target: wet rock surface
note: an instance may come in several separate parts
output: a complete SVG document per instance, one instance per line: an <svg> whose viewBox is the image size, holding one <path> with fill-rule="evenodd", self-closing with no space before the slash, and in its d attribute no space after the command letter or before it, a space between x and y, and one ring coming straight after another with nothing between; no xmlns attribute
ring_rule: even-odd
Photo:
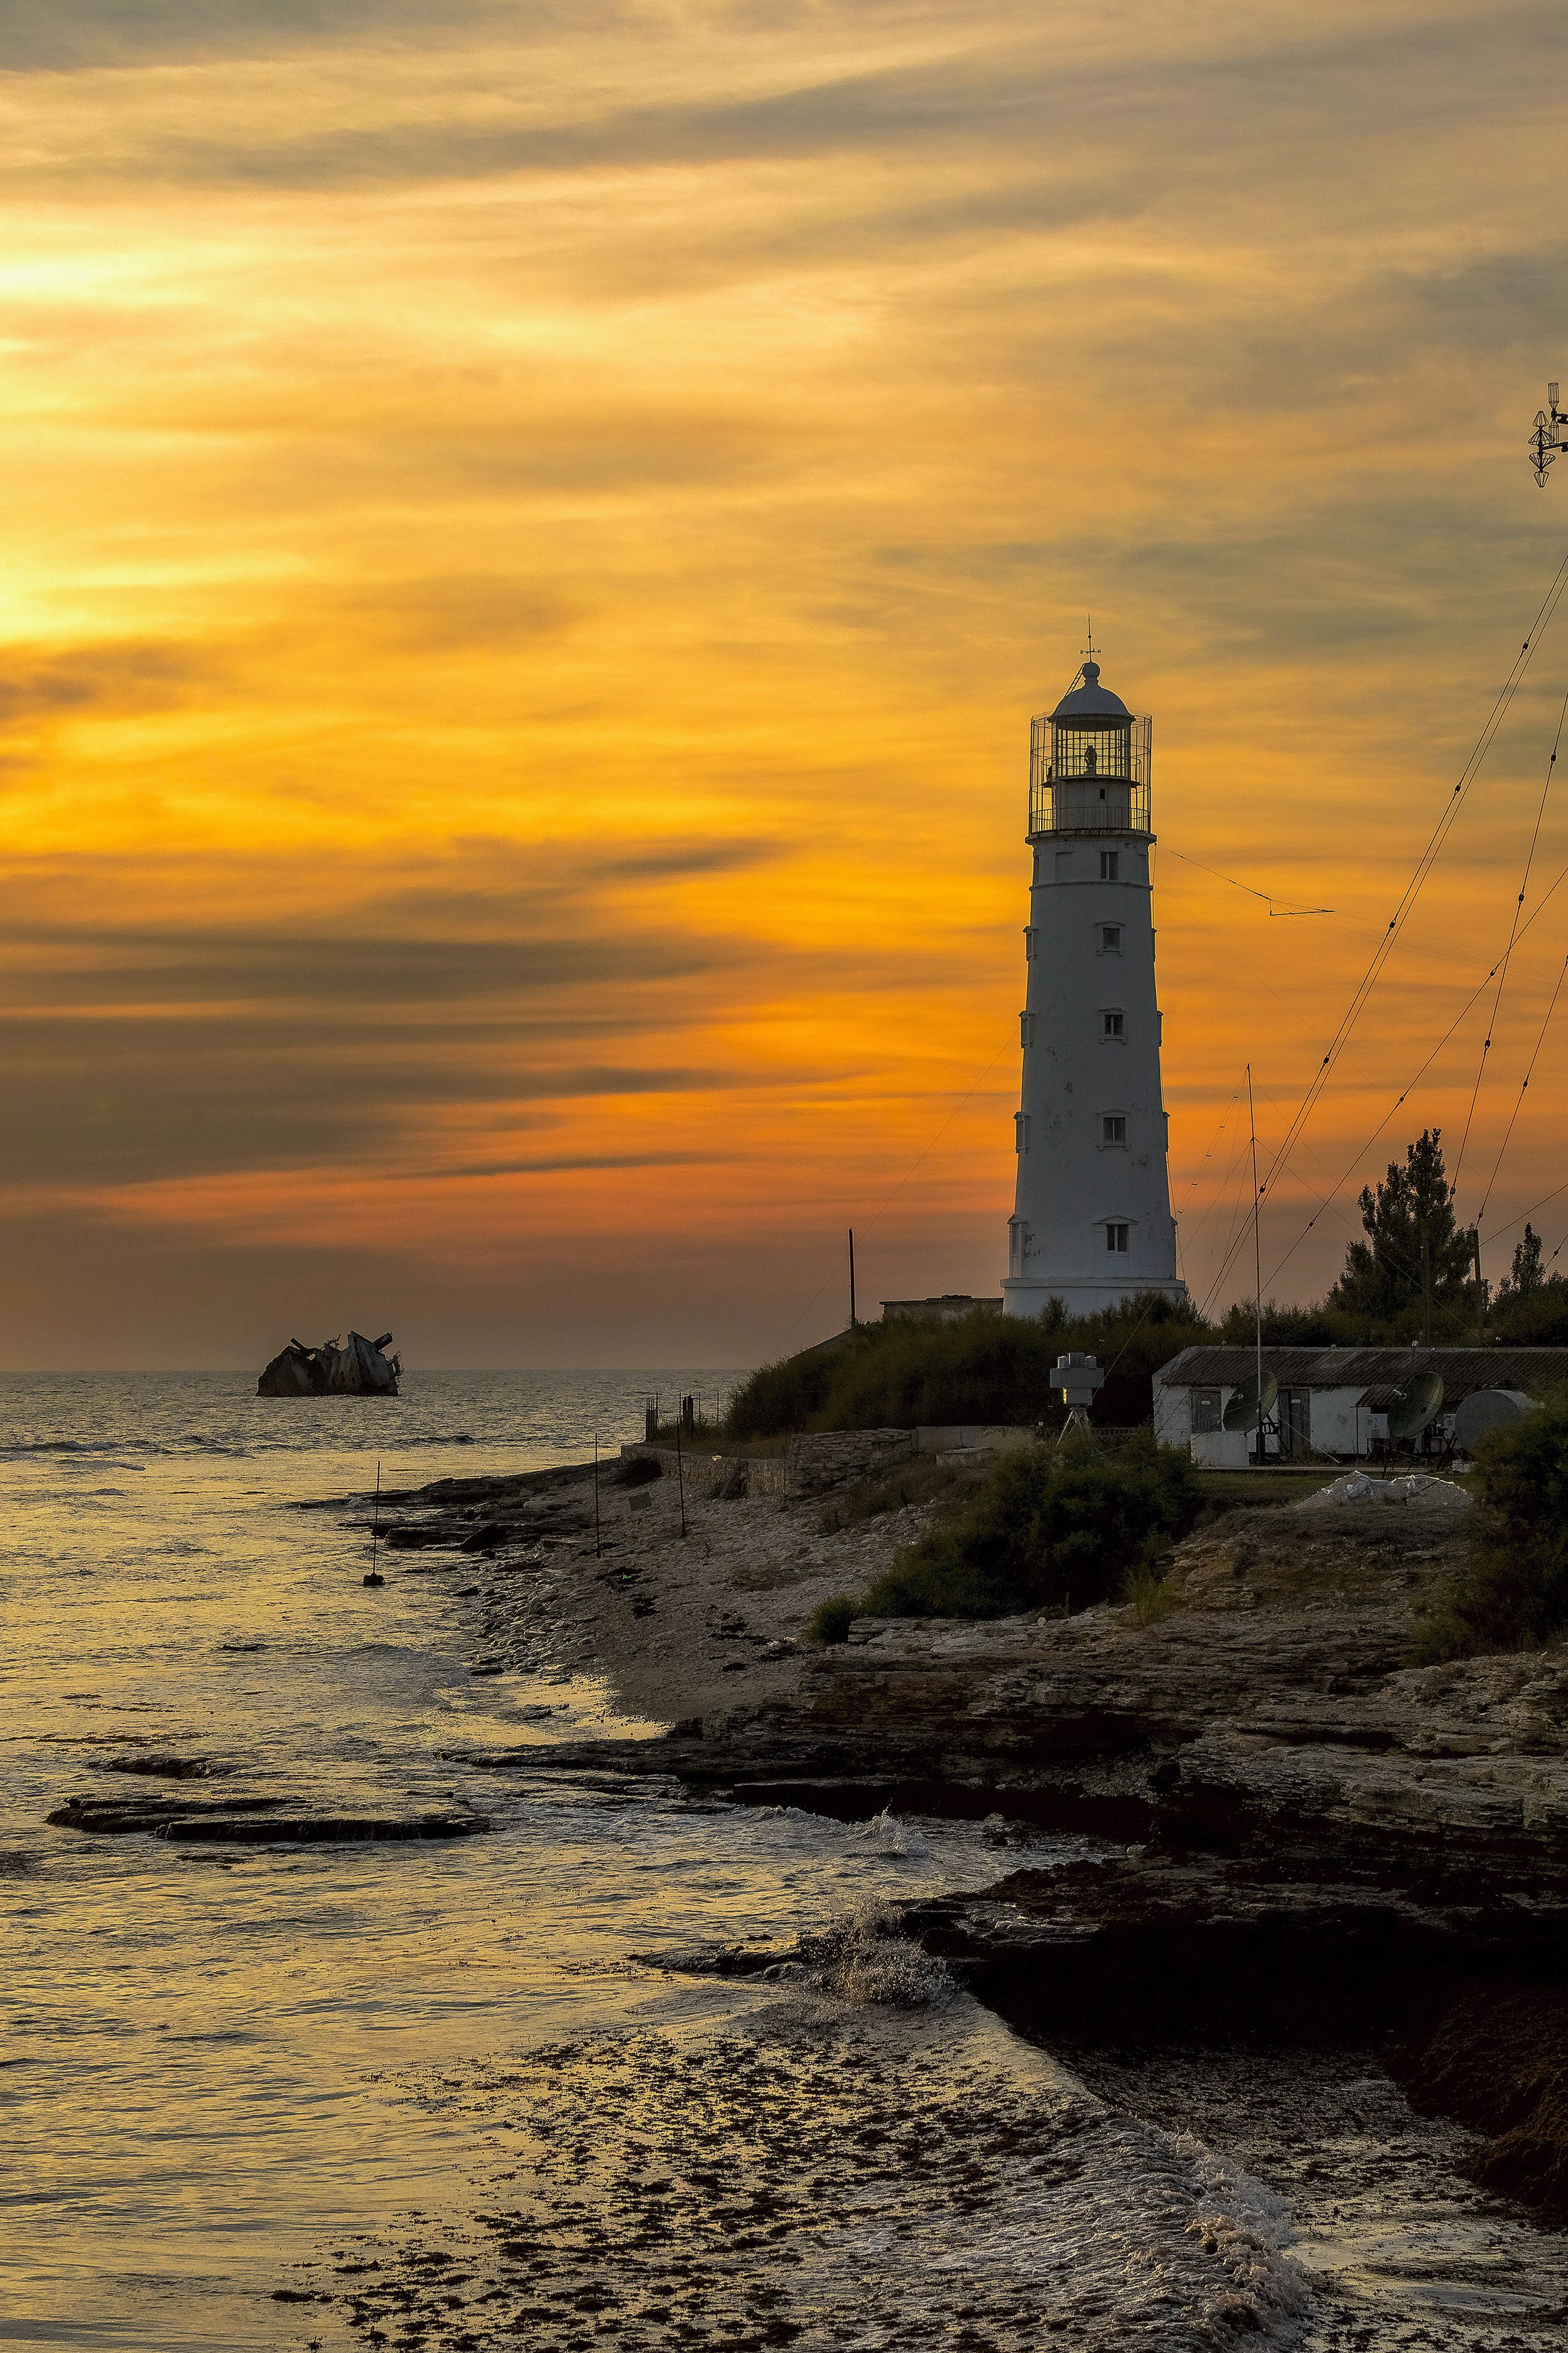
<svg viewBox="0 0 1568 2353"><path fill-rule="evenodd" d="M287 1799L274 1797L237 1797L204 1801L183 1799L146 1799L118 1803L91 1797L73 1797L46 1817L49 1824L96 1836L146 1834L169 1841L263 1845L284 1843L393 1841L465 1837L483 1832L489 1825L481 1816L465 1811L393 1817L289 1811Z"/></svg>
<svg viewBox="0 0 1568 2353"><path fill-rule="evenodd" d="M885 1809L986 1819L1000 1848L1034 1826L1118 1841L1120 1853L1002 1876L993 1886L904 1911L903 1933L1027 2038L1073 2052L1131 2111L1211 2134L1327 2232L1336 2177L1363 2253L1313 2270L1305 2306L1225 2325L1318 2348L1536 2348L1561 2327L1561 2296L1546 2257L1513 2306L1500 2299L1504 2249L1559 2247L1498 2195L1563 2211L1567 2137L1562 2016L1568 1949L1568 1661L1562 1652L1413 1669L1414 1614L1462 1553L1465 1514L1424 1504L1252 1507L1209 1524L1165 1561L1164 1612L1145 1623L1129 1608L978 1624L859 1621L859 1642L816 1651L801 1639L818 1601L863 1588L928 1522L918 1505L868 1517L747 1492L720 1464L706 1492L689 1463L685 1538L668 1479L627 1496L601 1487L598 1552L585 1480L453 1482L397 1500L412 1573L479 1573L478 1672L595 1665L611 1674L628 1710L672 1724L661 1739L524 1743L463 1752L477 1766L563 1772L608 1795L652 1774L700 1793L862 1819ZM612 2302L579 2312L578 2327L627 2344L664 2344L679 2308L689 2341L776 2342L727 2270L666 2310ZM820 1986L805 1953L670 1954L669 1966ZM1017 2309L933 2306L935 2343L1011 2344L1026 2323ZM552 2294L509 2325L542 2346L572 2343L562 2259L533 2247ZM1363 2256L1381 2199L1400 2213L1407 2192L1425 2217L1425 2253ZM1029 2326L1088 2345L1143 2342L1104 2311L1054 2320L1040 2303ZM805 2343L841 2342L845 2322L786 2301L771 2315ZM866 2212L900 2213L909 2153L894 2136L888 2171ZM865 2341L917 2344L890 2306ZM492 2264L484 2291L500 2313L516 2284ZM1383 2118L1355 2150L1354 2114ZM892 2221L879 2261L905 2259ZM477 2231L463 2259L477 2264L491 2238ZM1246 2070L1275 2089L1244 2101Z"/></svg>
<svg viewBox="0 0 1568 2353"><path fill-rule="evenodd" d="M1274 2237L1278 2209L1208 2147L1112 2108L1049 2061L1000 2037L967 2004L934 2031L926 2020L879 2024L784 1997L726 2031L634 2031L538 2050L503 2063L452 2067L409 2089L437 2113L459 2113L492 2151L480 2203L461 2227L411 2229L341 2242L328 2264L290 2284L295 2293L325 2294L358 2341L469 2348L523 2342L538 2348L730 2347L1016 2348L1041 2344L1160 2353L1253 2341L1295 2343L1305 2290Z"/></svg>

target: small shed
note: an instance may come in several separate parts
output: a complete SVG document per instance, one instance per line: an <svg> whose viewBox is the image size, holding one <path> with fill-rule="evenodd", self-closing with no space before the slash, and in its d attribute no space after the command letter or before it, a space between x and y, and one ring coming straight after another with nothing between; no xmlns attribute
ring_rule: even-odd
<svg viewBox="0 0 1568 2353"><path fill-rule="evenodd" d="M1388 1409L1421 1373L1435 1372L1443 1382L1443 1408L1417 1445L1422 1452L1445 1452L1451 1443L1453 1414L1462 1399L1479 1390L1508 1390L1535 1398L1568 1381L1568 1347L1333 1347L1264 1346L1262 1366L1278 1383L1278 1397L1265 1437L1266 1461L1302 1460L1312 1454L1350 1461L1381 1452L1388 1446ZM1194 1459L1207 1466L1246 1468L1254 1459L1256 1440L1252 1430L1225 1430L1225 1407L1258 1367L1254 1347L1196 1345L1186 1348L1152 1376L1154 1435L1165 1443L1188 1446Z"/></svg>

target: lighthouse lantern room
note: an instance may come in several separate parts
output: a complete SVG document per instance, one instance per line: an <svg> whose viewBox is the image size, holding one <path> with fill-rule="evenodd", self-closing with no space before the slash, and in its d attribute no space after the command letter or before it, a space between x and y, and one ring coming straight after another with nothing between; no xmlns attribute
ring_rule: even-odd
<svg viewBox="0 0 1568 2353"><path fill-rule="evenodd" d="M1135 715L1100 682L1100 664L1089 658L1056 711L1032 721L1028 834L1033 863L1029 924L1026 927L1026 1004L1020 1019L1024 1077L1016 1125L1017 1180L1004 1298L1007 1314L1037 1315L1056 1297L1073 1313L1089 1313L1148 1290L1183 1301L1169 1198L1166 1120L1162 1099L1150 861L1152 720Z"/></svg>

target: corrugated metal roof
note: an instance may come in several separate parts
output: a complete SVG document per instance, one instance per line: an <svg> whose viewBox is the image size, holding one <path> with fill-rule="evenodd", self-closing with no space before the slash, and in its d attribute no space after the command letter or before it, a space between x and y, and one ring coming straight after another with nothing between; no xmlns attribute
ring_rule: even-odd
<svg viewBox="0 0 1568 2353"><path fill-rule="evenodd" d="M1265 1346L1262 1351L1265 1369L1273 1373L1280 1387L1322 1389L1403 1388L1418 1374L1431 1369L1443 1378L1445 1407L1450 1407L1477 1389L1504 1388L1534 1394L1568 1382L1568 1347L1351 1347ZM1155 1380L1169 1387L1228 1387L1241 1384L1256 1368L1255 1348L1198 1345L1185 1349L1155 1373Z"/></svg>

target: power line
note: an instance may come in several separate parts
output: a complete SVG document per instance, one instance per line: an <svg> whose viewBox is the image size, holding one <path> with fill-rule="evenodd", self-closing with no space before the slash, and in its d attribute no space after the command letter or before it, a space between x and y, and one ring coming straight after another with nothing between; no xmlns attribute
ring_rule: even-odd
<svg viewBox="0 0 1568 2353"><path fill-rule="evenodd" d="M1330 1192L1321 1198L1311 1218L1270 1272L1270 1285L1314 1227L1320 1216L1329 1208L1390 1120L1410 1096L1497 976L1500 966L1495 963L1468 997L1436 1045L1430 1050L1412 1080L1408 1082L1360 1146ZM1568 864L1564 865L1519 931L1521 940L1543 913L1556 892L1568 879Z"/></svg>
<svg viewBox="0 0 1568 2353"><path fill-rule="evenodd" d="M1272 896L1224 873L1188 855L1171 849L1167 854L1226 883L1230 886L1264 902L1268 906L1271 917L1329 915L1335 913L1331 908L1279 907Z"/></svg>
<svg viewBox="0 0 1568 2353"><path fill-rule="evenodd" d="M1260 1187L1260 1198L1281 1176L1296 1143L1321 1096L1412 913L1530 664L1542 628L1550 622L1568 584L1568 558L1563 557L1453 790L1406 884L1405 890L1275 1155ZM1236 1241L1217 1272L1213 1288L1216 1292L1240 1243Z"/></svg>
<svg viewBox="0 0 1568 2353"><path fill-rule="evenodd" d="M1508 944L1500 965L1496 997L1478 1065L1475 1085L1455 1167L1454 1183L1458 1185L1483 1079L1487 1057L1490 1050L1527 891L1556 763L1564 717L1568 715L1568 693L1564 701L1548 765L1521 883L1514 907Z"/></svg>
<svg viewBox="0 0 1568 2353"><path fill-rule="evenodd" d="M1542 1023L1489 1179L1476 1219L1478 1231L1514 1128L1564 981L1568 976L1568 955L1565 955Z"/></svg>
<svg viewBox="0 0 1568 2353"><path fill-rule="evenodd" d="M1264 1179L1265 1193L1286 1164L1296 1138L1327 1083L1329 1073L1343 1050L1428 878L1530 663L1540 629L1551 619L1568 583L1568 560L1565 556L1557 572L1453 791L1439 818L1361 980Z"/></svg>

